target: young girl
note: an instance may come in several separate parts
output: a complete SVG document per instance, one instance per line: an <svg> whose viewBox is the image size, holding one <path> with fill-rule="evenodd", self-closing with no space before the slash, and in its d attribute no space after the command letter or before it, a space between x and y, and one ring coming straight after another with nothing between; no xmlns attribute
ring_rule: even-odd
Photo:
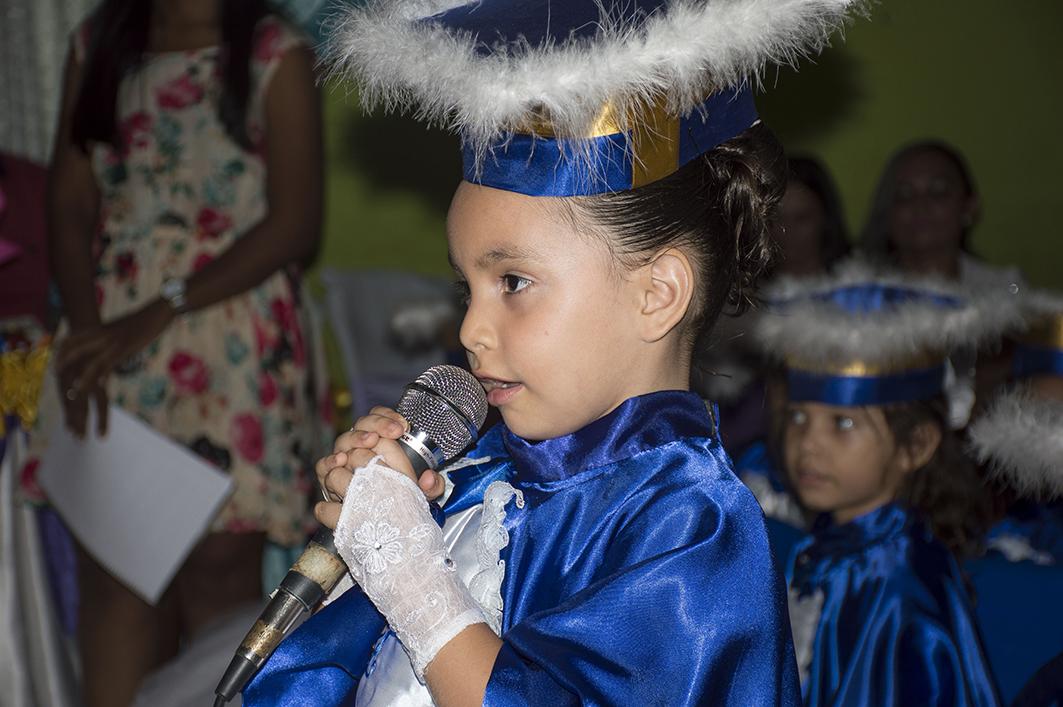
<svg viewBox="0 0 1063 707"><path fill-rule="evenodd" d="M318 505L318 519L336 529L337 543L357 583L283 643L245 693L245 704L555 704L795 704L798 698L784 598L755 501L733 475L706 405L687 389L692 342L728 302L739 302L767 253L768 219L785 183L785 162L778 144L756 117L746 88L721 89L766 59L755 46L791 51L796 37L816 42L841 16L847 2L798 2L780 15L757 3L616 2L520 3L501 0L462 5L425 19L406 3L385 2L352 12L342 29L340 56L362 78L363 90L388 102L417 100L428 115L460 122L466 141L466 179L456 192L447 222L450 254L469 301L460 336L470 364L503 418L454 469L441 533L424 498L439 498L444 480L428 472L416 483L395 441L406 423L391 410L377 409L336 442L337 453L317 465L324 486L344 503Z"/></svg>
<svg viewBox="0 0 1063 707"><path fill-rule="evenodd" d="M789 405L782 443L785 472L802 506L819 516L809 536L797 546L790 564L791 619L806 705L997 705L997 693L956 558L975 549L988 517L988 502L976 471L965 459L946 425L943 386L946 350L997 333L1017 316L1012 302L974 306L943 287L888 278L862 282L847 275L775 293L777 307L758 322L757 342L786 360Z"/></svg>

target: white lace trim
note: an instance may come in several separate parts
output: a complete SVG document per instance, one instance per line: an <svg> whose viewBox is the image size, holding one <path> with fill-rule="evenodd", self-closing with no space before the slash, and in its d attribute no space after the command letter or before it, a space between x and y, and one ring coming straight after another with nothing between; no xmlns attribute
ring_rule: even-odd
<svg viewBox="0 0 1063 707"><path fill-rule="evenodd" d="M443 493L436 501L442 508L449 499L455 487L454 483L450 478L450 473L457 470L472 466L477 466L491 461L491 457L483 457L479 458L463 457L438 471L444 480L445 488Z"/></svg>
<svg viewBox="0 0 1063 707"><path fill-rule="evenodd" d="M505 517L505 507L514 496L518 508L523 508L525 504L523 494L507 482L495 480L485 490L481 520L476 539L476 551L479 570L470 582L469 589L473 597L481 607L488 624L495 633L501 635L503 603L501 587L505 574L505 561L500 558L500 552L509 544L509 534L503 524Z"/></svg>
<svg viewBox="0 0 1063 707"><path fill-rule="evenodd" d="M815 638L818 627L824 601L824 594L822 590L817 590L811 594L803 597L791 588L788 592L788 607L796 657L798 665L800 682L803 686L806 682L810 671L813 655Z"/></svg>
<svg viewBox="0 0 1063 707"><path fill-rule="evenodd" d="M1031 561L1039 565L1054 565L1055 561L1051 554L1035 549L1026 538L1018 535L1006 534L991 539L987 544L989 549L998 550L1009 562Z"/></svg>

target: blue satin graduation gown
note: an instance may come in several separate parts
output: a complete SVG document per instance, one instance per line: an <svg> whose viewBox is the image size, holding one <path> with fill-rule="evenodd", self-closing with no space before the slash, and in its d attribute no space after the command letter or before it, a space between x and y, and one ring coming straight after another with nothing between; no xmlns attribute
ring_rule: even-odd
<svg viewBox="0 0 1063 707"><path fill-rule="evenodd" d="M899 505L889 504L839 527L820 520L809 537L797 548L790 568L791 592L805 602L817 596L821 602L803 688L806 705L930 705L989 706L999 704L998 694L960 571L951 554ZM803 617L794 609L795 635Z"/></svg>
<svg viewBox="0 0 1063 707"><path fill-rule="evenodd" d="M492 458L490 462L453 472L455 487L442 511L450 515L482 502L484 490L494 480L506 480L523 493L523 508L512 501L505 507L509 543L504 549L502 648L492 669L484 705L636 704L641 705L797 705L800 697L782 578L775 570L760 511L749 491L735 478L703 402L693 393L669 391L632 398L605 417L572 434L540 442L525 441L499 425L486 434L468 456ZM245 705L350 704L386 624L356 587L318 613L284 642L245 691Z"/></svg>

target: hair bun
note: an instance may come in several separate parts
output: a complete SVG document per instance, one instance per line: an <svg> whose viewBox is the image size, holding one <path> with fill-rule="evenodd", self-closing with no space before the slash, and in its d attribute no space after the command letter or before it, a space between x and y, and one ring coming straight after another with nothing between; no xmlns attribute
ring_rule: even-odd
<svg viewBox="0 0 1063 707"><path fill-rule="evenodd" d="M726 304L736 313L742 312L754 302L758 280L770 269L776 249L772 229L777 207L785 191L787 182L787 162L783 147L771 130L761 122L723 144L706 155L705 163L708 182L705 187L714 194L721 230L733 236L729 255L722 249L721 256L729 256L730 268L725 260L720 267L730 270L730 288L725 294Z"/></svg>

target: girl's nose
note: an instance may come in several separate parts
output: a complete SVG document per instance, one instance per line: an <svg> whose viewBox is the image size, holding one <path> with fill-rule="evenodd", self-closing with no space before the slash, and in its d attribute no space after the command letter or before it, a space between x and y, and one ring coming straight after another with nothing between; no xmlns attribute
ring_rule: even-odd
<svg viewBox="0 0 1063 707"><path fill-rule="evenodd" d="M459 336L463 348L469 353L471 357L475 357L478 353L493 348L496 342L490 316L486 307L471 298L461 326ZM476 360L470 360L475 369Z"/></svg>

